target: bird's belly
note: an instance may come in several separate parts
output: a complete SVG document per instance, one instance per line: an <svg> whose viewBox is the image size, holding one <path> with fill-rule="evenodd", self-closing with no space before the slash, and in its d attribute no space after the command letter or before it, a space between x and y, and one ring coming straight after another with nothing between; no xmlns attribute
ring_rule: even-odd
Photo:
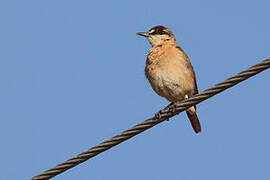
<svg viewBox="0 0 270 180"><path fill-rule="evenodd" d="M157 94L167 99L172 102L183 100L189 88L186 85L186 80L183 78L186 76L181 76L181 74L176 75L168 71L164 70L159 70L161 71L149 73L149 77L148 78L152 87Z"/></svg>

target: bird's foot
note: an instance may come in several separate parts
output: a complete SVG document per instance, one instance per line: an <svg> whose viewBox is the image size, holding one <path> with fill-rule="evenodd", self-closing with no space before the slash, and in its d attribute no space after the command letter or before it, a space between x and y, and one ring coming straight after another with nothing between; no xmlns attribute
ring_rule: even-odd
<svg viewBox="0 0 270 180"><path fill-rule="evenodd" d="M155 118L160 119L161 119L162 116L161 116L163 112L164 114L163 110L161 110L156 113L155 114Z"/></svg>
<svg viewBox="0 0 270 180"><path fill-rule="evenodd" d="M173 101L172 103L170 103L168 107L169 107L169 112L173 113L174 114L176 110L176 105Z"/></svg>
<svg viewBox="0 0 270 180"><path fill-rule="evenodd" d="M166 108L162 110L161 110L156 113L155 114L155 118L159 120L162 118L162 114L166 113ZM168 118L166 119L164 119L168 121L170 119Z"/></svg>
<svg viewBox="0 0 270 180"><path fill-rule="evenodd" d="M174 105L173 101L172 103L170 103L167 107L162 110L161 110L156 113L155 114L155 118L160 119L161 119L162 115L163 114L167 112L171 112L174 113L175 106L171 107L170 106ZM165 119L168 121L169 121L169 118Z"/></svg>

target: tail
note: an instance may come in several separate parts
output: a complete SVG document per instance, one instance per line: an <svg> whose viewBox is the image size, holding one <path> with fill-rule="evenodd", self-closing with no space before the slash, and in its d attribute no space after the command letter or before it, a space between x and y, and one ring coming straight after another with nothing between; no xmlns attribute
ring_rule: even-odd
<svg viewBox="0 0 270 180"><path fill-rule="evenodd" d="M201 131L201 126L198 118L196 112L194 105L193 107L188 108L186 111L188 117L194 130L196 133L200 133Z"/></svg>

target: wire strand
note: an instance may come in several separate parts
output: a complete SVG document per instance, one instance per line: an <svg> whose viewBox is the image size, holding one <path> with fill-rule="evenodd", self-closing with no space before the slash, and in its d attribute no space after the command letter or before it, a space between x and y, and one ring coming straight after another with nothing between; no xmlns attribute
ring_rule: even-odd
<svg viewBox="0 0 270 180"><path fill-rule="evenodd" d="M53 168L46 171L32 178L32 180L46 180L51 178L89 159L103 152L144 131L168 119L190 107L199 103L227 89L255 75L261 72L270 67L270 59L267 59L262 62L249 68L249 69L242 72L228 79L221 83L217 84L211 88L207 89L199 94L196 95L190 98L185 100L166 107L159 112L157 116L152 117L137 125L125 131L120 134L115 136L108 140L103 142L100 144L70 159L65 162L58 165Z"/></svg>

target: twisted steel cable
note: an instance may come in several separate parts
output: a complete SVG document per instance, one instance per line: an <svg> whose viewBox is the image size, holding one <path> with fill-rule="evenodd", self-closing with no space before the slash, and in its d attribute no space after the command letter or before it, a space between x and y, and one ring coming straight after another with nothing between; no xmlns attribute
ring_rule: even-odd
<svg viewBox="0 0 270 180"><path fill-rule="evenodd" d="M46 180L51 178L79 164L101 153L142 132L166 120L190 107L199 103L227 89L257 74L270 67L270 59L267 59L262 62L249 68L249 69L242 72L228 79L223 82L218 84L211 88L207 89L201 93L183 101L168 106L157 113L154 117L150 118L143 122L125 131L120 134L115 136L108 140L103 142L100 144L70 159L65 162L60 164L55 167L44 172L43 173L32 178L32 180Z"/></svg>

